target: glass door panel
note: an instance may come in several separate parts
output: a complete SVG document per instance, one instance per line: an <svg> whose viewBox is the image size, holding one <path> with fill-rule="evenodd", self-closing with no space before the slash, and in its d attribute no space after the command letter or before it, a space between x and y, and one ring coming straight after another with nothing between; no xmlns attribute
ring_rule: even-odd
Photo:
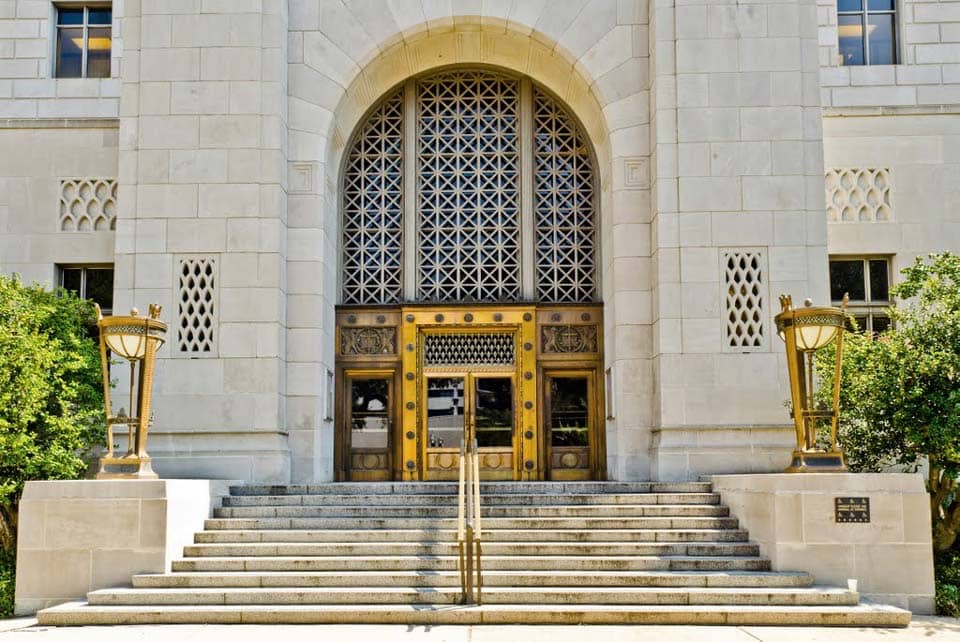
<svg viewBox="0 0 960 642"><path fill-rule="evenodd" d="M372 481L387 480L391 479L390 454L391 401L392 386L389 378L349 378L348 383L348 425L350 444L350 479L356 481Z"/></svg>
<svg viewBox="0 0 960 642"><path fill-rule="evenodd" d="M459 475L459 453L463 440L466 426L465 415L467 408L466 392L466 376L453 376L451 377L431 377L426 379L426 396L427 468L428 479L457 479Z"/></svg>
<svg viewBox="0 0 960 642"><path fill-rule="evenodd" d="M590 479L590 432L592 412L592 398L590 380L585 376L548 376L546 424L550 456L550 478L554 480L567 480Z"/></svg>
<svg viewBox="0 0 960 642"><path fill-rule="evenodd" d="M473 405L474 431L479 451L481 479L514 479L514 431L515 421L513 376L475 376L472 401Z"/></svg>

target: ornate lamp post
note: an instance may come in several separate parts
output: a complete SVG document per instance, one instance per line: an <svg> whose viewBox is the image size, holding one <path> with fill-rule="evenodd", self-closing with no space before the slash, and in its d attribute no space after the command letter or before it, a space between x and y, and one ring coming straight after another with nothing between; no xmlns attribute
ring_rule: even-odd
<svg viewBox="0 0 960 642"><path fill-rule="evenodd" d="M795 424L797 444L790 465L785 472L847 472L844 455L837 441L841 364L847 300L845 295L842 308L824 307L812 307L812 300L806 299L803 308L793 308L791 295L780 295L782 310L775 318L778 333L785 342L791 390L792 414ZM814 397L814 352L837 341L834 385L831 408L817 409ZM828 451L817 447L818 427L829 422L830 428L830 443Z"/></svg>
<svg viewBox="0 0 960 642"><path fill-rule="evenodd" d="M146 450L147 435L151 421L150 413L153 377L157 350L164 343L167 324L159 320L161 305L150 304L148 317L141 317L136 309L132 309L129 316L116 316L104 317L97 307L107 423L108 452L106 457L101 458L97 479L119 479L128 478L151 479L157 478ZM130 362L130 416L126 415L122 408L116 416L112 413L107 350ZM126 454L120 458L115 455L113 430L115 425L126 425L128 433L128 449Z"/></svg>

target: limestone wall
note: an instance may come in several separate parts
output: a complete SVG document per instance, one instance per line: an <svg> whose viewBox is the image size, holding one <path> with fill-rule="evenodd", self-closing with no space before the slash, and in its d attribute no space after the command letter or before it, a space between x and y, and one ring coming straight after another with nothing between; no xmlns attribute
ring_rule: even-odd
<svg viewBox="0 0 960 642"><path fill-rule="evenodd" d="M770 475L716 475L711 479L723 502L761 548L761 554L770 558L774 571L804 570L813 574L817 583L846 586L849 579L857 580L860 595L880 602L902 607L920 614L934 613L934 585L929 497L919 474L837 474L811 473ZM837 497L869 498L870 523L836 523L834 502Z"/></svg>
<svg viewBox="0 0 960 642"><path fill-rule="evenodd" d="M116 181L117 175L118 132L115 120L67 121L52 126L36 123L32 126L0 120L0 269L5 273L19 273L25 283L40 282L52 286L56 281L56 264L112 263L116 233L108 228L82 231L64 215L60 198L72 193L63 206L87 213L91 198L77 193L81 189L93 191L97 188L90 180ZM101 213L105 204L99 203L92 208Z"/></svg>
<svg viewBox="0 0 960 642"><path fill-rule="evenodd" d="M19 507L19 528L15 607L17 615L26 615L56 604L84 598L87 592L108 587L128 585L133 574L170 572L172 560L181 558L184 546L193 542L193 534L203 529L204 522L220 504L220 498L228 493L229 482L213 482L206 480L141 480L101 481L33 481L26 484Z"/></svg>

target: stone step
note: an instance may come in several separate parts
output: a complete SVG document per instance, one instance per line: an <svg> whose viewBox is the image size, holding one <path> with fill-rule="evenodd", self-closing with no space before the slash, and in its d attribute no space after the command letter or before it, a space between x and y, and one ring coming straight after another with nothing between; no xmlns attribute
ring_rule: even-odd
<svg viewBox="0 0 960 642"><path fill-rule="evenodd" d="M707 482L508 482L481 482L481 495L526 494L539 494L556 495L602 493L711 493L711 484ZM231 496L272 495L344 495L357 494L402 495L439 494L456 495L458 490L457 482L339 482L319 484L261 485L256 484L230 487Z"/></svg>
<svg viewBox="0 0 960 642"><path fill-rule="evenodd" d="M872 626L906 627L910 620L910 612L894 607L865 603L855 606L811 606L650 605L494 605L472 606L380 605L332 605L324 606L286 605L184 606L91 606L84 602L72 602L41 611L37 618L41 626L115 625L134 624L325 624L379 624L396 623L420 625L431 624L664 624L719 625Z"/></svg>
<svg viewBox="0 0 960 642"><path fill-rule="evenodd" d="M609 542L614 541L637 542L748 542L748 531L737 529L574 529L563 530L491 529L484 527L482 535L484 542L517 541L558 542ZM407 542L416 541L427 542L456 540L457 532L453 529L401 529L387 530L365 529L345 530L332 529L328 530L235 530L203 531L195 534L195 543L232 543L337 542L341 541L362 542Z"/></svg>
<svg viewBox="0 0 960 642"><path fill-rule="evenodd" d="M685 571L596 571L586 574L576 571L553 570L543 571L514 571L488 570L483 573L484 586L551 586L575 584L579 586L671 587L732 588L737 587L760 588L805 588L813 585L813 576L803 572ZM342 586L435 586L460 587L459 571L337 571L312 572L202 572L135 575L131 580L135 588L228 588Z"/></svg>
<svg viewBox="0 0 960 642"><path fill-rule="evenodd" d="M737 529L738 519L731 517L673 517L623 517L617 518L595 517L541 517L519 518L492 518L483 520L483 529L619 529ZM213 518L205 521L205 530L275 530L286 529L307 530L352 529L358 525L357 518L343 517L279 518ZM364 519L360 525L372 529L418 529L431 528L456 529L456 518L374 518Z"/></svg>
<svg viewBox="0 0 960 642"><path fill-rule="evenodd" d="M856 605L859 597L857 593L844 589L823 587L779 589L676 588L668 590L647 587L627 588L563 586L551 587L484 587L482 593L483 604L556 604L703 605L711 604L744 605ZM187 605L256 604L287 605L294 604L317 605L343 604L458 604L461 600L461 589L456 587L323 587L319 588L282 588L260 589L228 588L152 589L123 588L92 591L87 597L89 605Z"/></svg>
<svg viewBox="0 0 960 642"><path fill-rule="evenodd" d="M366 494L320 494L308 495L246 495L228 496L223 499L223 507L266 506L313 506L317 505L384 506L428 506L432 505L457 506L457 494L408 495ZM509 493L511 494L481 496L484 506L495 506L504 504L545 506L552 505L570 505L667 504L719 504L720 498L718 493L603 493L562 495Z"/></svg>
<svg viewBox="0 0 960 642"><path fill-rule="evenodd" d="M495 570L574 570L586 572L601 570L618 571L627 570L640 571L663 570L680 571L687 570L710 571L770 571L770 560L756 557L675 556L611 556L592 555L586 556L536 555L483 555L483 572ZM458 557L454 555L382 556L364 556L288 557L211 557L191 558L172 561L173 572L308 571L331 571L418 570L423 571L438 570L457 571Z"/></svg>
<svg viewBox="0 0 960 642"><path fill-rule="evenodd" d="M457 541L442 542L368 542L280 543L200 544L185 546L184 557L278 557L373 556L456 555L458 550ZM698 556L702 557L747 556L755 557L759 555L759 546L755 544L714 542L702 543L569 542L486 542L482 544L483 556L566 555L583 556L587 555L616 556Z"/></svg>
<svg viewBox="0 0 960 642"><path fill-rule="evenodd" d="M584 517L725 517L729 515L729 507L714 505L599 505L577 506L560 505L556 506L481 506L481 516L488 518ZM456 504L448 506L391 506L387 507L371 506L265 506L217 508L214 512L214 518L238 518L281 517L309 518L316 517L387 518L391 517L432 518L456 518L458 511Z"/></svg>

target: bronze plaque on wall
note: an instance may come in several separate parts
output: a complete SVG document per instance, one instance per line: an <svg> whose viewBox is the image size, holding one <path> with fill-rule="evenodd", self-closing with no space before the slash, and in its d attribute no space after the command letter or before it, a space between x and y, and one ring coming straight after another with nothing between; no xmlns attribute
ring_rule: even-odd
<svg viewBox="0 0 960 642"><path fill-rule="evenodd" d="M835 519L836 523L870 523L870 502L868 497L835 497Z"/></svg>

